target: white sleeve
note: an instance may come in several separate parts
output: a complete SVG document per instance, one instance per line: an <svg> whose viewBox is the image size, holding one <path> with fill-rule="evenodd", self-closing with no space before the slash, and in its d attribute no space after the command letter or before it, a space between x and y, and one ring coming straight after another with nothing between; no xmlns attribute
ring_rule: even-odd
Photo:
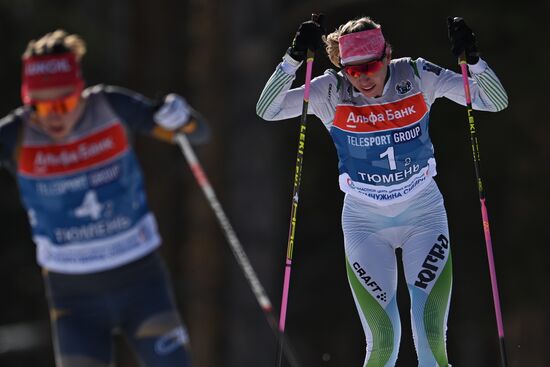
<svg viewBox="0 0 550 367"><path fill-rule="evenodd" d="M436 98L445 97L453 101L462 105L466 105L464 88L462 75L450 70L442 68L419 57L415 62L419 74L421 89L430 106ZM473 109L478 110L495 112L506 108L508 104L508 98L505 90L497 77L484 60L480 59L476 65L469 65L469 69L471 76L469 79L472 104Z"/></svg>
<svg viewBox="0 0 550 367"><path fill-rule="evenodd" d="M256 106L256 113L262 118L270 121L286 119L301 115L304 98L304 85L298 88L290 89L295 77L295 73L299 65L294 65L285 59L277 67L275 71L267 82L260 96ZM311 80L310 91L310 95L308 107L308 114L313 114L320 118L326 126L331 123L334 115L335 106L337 79L333 74L327 72L321 76L315 78Z"/></svg>

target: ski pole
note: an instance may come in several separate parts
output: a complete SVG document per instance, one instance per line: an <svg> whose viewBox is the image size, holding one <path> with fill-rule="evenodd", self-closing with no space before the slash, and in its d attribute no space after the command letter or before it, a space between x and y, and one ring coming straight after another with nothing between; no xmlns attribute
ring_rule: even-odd
<svg viewBox="0 0 550 367"><path fill-rule="evenodd" d="M284 352L291 366L296 367L301 367L288 341L284 344L285 335L278 330L276 319L272 310L272 304L252 266L244 249L222 207L208 179L185 134L176 134L174 139L181 149L197 182L202 190L217 218L236 260L244 274L265 316L279 343L286 345Z"/></svg>
<svg viewBox="0 0 550 367"><path fill-rule="evenodd" d="M300 185L303 166L304 151L305 145L307 115L312 71L312 67L314 59L314 52L308 48L306 58L306 70L304 90L304 96L301 119L299 127L299 138L296 161L292 198L290 220L284 276L283 287L279 323L279 330L283 335L285 331L286 318L292 262L296 225L296 221L299 198ZM282 351L284 347L284 341L281 337L278 358L278 367L281 367L282 361ZM321 19L320 15L316 14L312 14L311 20L315 22L319 23Z"/></svg>
<svg viewBox="0 0 550 367"><path fill-rule="evenodd" d="M469 83L467 64L464 52L459 58L459 65L461 69L465 93L467 109L467 113L469 124L470 138L478 190L481 207L482 219L487 255L488 259L493 299L499 340L501 363L502 367L507 367L507 361L504 335L504 331L496 273L489 222L488 211L486 205L485 191L482 182L480 166L480 156L476 128L473 113Z"/></svg>

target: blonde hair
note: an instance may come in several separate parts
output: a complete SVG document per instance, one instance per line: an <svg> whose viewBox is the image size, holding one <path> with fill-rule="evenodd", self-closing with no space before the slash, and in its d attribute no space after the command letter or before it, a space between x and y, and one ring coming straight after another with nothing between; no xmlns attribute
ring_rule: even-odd
<svg viewBox="0 0 550 367"><path fill-rule="evenodd" d="M325 42L326 46L325 46L327 54L331 62L337 67L341 67L340 61L339 46L339 37L342 35L371 29L380 28L380 25L375 22L369 17L362 17L357 19L351 20L346 23L341 25L333 32L329 34L326 38Z"/></svg>
<svg viewBox="0 0 550 367"><path fill-rule="evenodd" d="M54 54L67 52L71 52L75 54L78 62L86 54L86 45L83 39L78 34L70 34L62 29L58 29L53 32L47 34L36 40L31 40L28 44L26 49L22 56L24 58L32 56Z"/></svg>

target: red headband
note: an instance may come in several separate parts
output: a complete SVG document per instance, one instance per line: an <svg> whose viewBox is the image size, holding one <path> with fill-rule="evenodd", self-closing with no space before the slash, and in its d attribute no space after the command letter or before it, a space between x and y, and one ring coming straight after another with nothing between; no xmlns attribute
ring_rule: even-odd
<svg viewBox="0 0 550 367"><path fill-rule="evenodd" d="M385 40L380 27L363 31L346 34L339 37L339 48L341 64L345 65L355 61L380 58L383 53L385 45Z"/></svg>
<svg viewBox="0 0 550 367"><path fill-rule="evenodd" d="M34 102L29 95L29 91L50 88L69 86L83 86L83 81L81 75L80 66L76 59L76 55L71 52L65 52L67 53L32 56L23 59L21 96L24 104L30 104Z"/></svg>

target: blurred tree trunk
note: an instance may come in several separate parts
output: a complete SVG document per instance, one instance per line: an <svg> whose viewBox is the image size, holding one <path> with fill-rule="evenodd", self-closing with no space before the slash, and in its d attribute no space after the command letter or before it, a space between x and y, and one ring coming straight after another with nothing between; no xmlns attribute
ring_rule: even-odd
<svg viewBox="0 0 550 367"><path fill-rule="evenodd" d="M192 188L188 190L185 202L187 227L189 231L186 240L189 244L181 259L184 265L189 297L188 323L191 334L192 352L194 365L200 367L213 367L225 364L219 351L222 347L224 310L222 300L223 275L225 271L223 260L224 250L223 238L209 205L187 167L188 182L192 181ZM185 55L184 75L188 84L188 91L192 98L189 102L209 120L213 135L207 145L198 149L199 158L216 191L220 194L219 173L222 162L220 150L220 135L216 134L217 124L224 114L225 106L223 95L224 90L216 87L216 81L222 77L219 63L222 58L223 39L219 38L219 30L216 26L219 17L214 0L190 0L180 21L181 30L184 34L185 43L178 46Z"/></svg>
<svg viewBox="0 0 550 367"><path fill-rule="evenodd" d="M247 1L239 0L222 4L224 17L217 26L222 30L227 46L223 60L229 73L222 82L228 104L226 123L223 127L225 148L224 155L226 164L224 174L227 179L227 202L231 217L245 249L275 308L274 312L278 316L286 240L287 227L285 215L290 207L290 198L281 202L281 197L291 196L281 186L282 170L275 168L281 160L281 125L267 124L255 114L255 104L264 85L285 50L272 47L265 39L273 39L279 30L279 2L273 0ZM254 367L272 364L275 360L277 344L261 310L242 273L233 260L229 258L231 273L227 274L224 292L228 299L226 332L223 341L226 348L224 366Z"/></svg>
<svg viewBox="0 0 550 367"><path fill-rule="evenodd" d="M150 139L141 139L140 144L152 206L157 215L163 239L162 252L170 269L178 303L190 335L193 366L212 367L221 365L219 350L223 314L219 289L224 270L221 261L222 240L214 216L195 181L181 152L176 146L157 142ZM223 103L211 103L223 100L219 91L210 89L211 83L215 78L216 63L219 58L218 51L221 41L217 36L215 28L203 26L215 22L214 0L192 0L183 2L175 0L162 0L152 3L146 0L133 2L132 46L128 64L129 80L136 84L132 87L158 100L167 93L175 92L184 96L193 107L202 112L211 123L212 130L216 129L215 122L223 112ZM208 174L215 184L218 158L216 135L206 146L195 148Z"/></svg>

